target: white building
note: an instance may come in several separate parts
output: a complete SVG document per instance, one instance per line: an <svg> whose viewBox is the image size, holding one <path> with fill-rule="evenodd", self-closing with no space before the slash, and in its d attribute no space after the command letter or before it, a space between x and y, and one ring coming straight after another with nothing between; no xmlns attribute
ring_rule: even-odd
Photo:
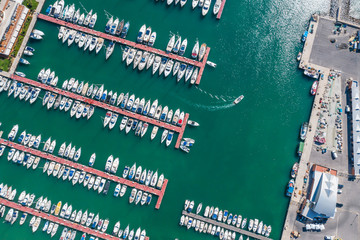
<svg viewBox="0 0 360 240"><path fill-rule="evenodd" d="M306 202L305 206L302 211L302 215L307 218L312 220L316 219L329 218L334 218L336 211L337 196L338 186L338 178L336 175L336 171L317 165L313 165L310 177L311 177L311 191Z"/></svg>
<svg viewBox="0 0 360 240"><path fill-rule="evenodd" d="M360 109L359 88L359 82L357 81L352 81L351 91L352 107L352 150L353 156L354 174L356 175L360 175Z"/></svg>

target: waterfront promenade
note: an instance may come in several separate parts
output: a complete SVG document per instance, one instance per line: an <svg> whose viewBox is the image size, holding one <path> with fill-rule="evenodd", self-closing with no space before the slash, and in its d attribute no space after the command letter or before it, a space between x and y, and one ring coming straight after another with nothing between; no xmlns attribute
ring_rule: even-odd
<svg viewBox="0 0 360 240"><path fill-rule="evenodd" d="M38 17L40 19L73 29L79 31L99 37L112 41L138 49L146 51L160 55L164 57L170 58L187 64L195 66L200 68L201 74L198 74L195 84L199 85L201 80L202 74L206 66L206 62L210 51L210 47L207 47L206 52L201 62L197 61L175 54L166 52L152 47L137 43L118 37L111 35L98 31L85 27L81 26L68 22L48 16L49 15L39 14Z"/></svg>
<svg viewBox="0 0 360 240"><path fill-rule="evenodd" d="M309 130L307 134L305 139L303 152L299 162L299 166L297 176L295 180L294 191L290 199L281 239L284 240L289 240L291 237L291 232L293 231L295 223L298 210L302 202L306 196L307 186L308 180L306 184L304 179L308 177L310 166L310 157L312 149L315 134L315 130L318 123L318 120L321 109L316 106L320 103L320 99L323 95L325 90L330 69L320 66L314 64L310 64L310 57L315 37L319 19L315 22L311 21L309 25L313 24L313 33L308 35L303 50L302 55L299 66L300 69L313 68L320 70L323 75L324 73L323 79L320 80L318 85L317 92L314 98L311 114L309 120Z"/></svg>
<svg viewBox="0 0 360 240"><path fill-rule="evenodd" d="M124 178L104 172L69 160L62 158L56 156L48 153L43 152L39 150L31 148L0 138L0 144L31 154L35 156L65 165L80 171L84 171L93 175L102 177L102 178L118 183L127 185L127 186L135 188L144 192L147 192L157 196L159 196L157 202L155 206L156 209L159 209L166 189L168 180L164 178L164 183L161 190L156 189Z"/></svg>
<svg viewBox="0 0 360 240"><path fill-rule="evenodd" d="M0 198L0 204L14 209L23 212L25 212L31 215L42 218L43 220L47 220L58 224L62 226L70 228L76 230L80 232L84 232L90 235L97 237L101 239L112 240L120 240L120 238L104 233L76 223L71 221L54 216L44 212L41 212L35 209L25 206L23 206L14 202L4 199ZM149 237L146 237L146 240L149 240Z"/></svg>

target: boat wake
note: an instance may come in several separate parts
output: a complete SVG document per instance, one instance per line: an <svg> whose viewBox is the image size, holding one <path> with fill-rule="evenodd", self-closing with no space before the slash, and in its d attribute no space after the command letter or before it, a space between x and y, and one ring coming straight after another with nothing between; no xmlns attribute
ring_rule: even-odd
<svg viewBox="0 0 360 240"><path fill-rule="evenodd" d="M227 103L229 104L217 105L209 105L211 106L207 105L199 104L194 104L195 107L213 112L213 111L217 111L226 109L236 106L236 105L232 103Z"/></svg>

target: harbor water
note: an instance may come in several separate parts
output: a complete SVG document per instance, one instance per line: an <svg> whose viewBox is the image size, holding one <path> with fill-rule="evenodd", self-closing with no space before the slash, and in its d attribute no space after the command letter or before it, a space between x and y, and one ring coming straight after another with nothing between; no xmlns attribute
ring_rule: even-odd
<svg viewBox="0 0 360 240"><path fill-rule="evenodd" d="M6 136L14 124L19 124L19 133L25 130L36 135L41 134L43 141L50 137L57 140L56 154L63 141L83 148L80 163L86 164L92 153L96 152L97 157L94 167L103 171L107 157L111 154L120 158L118 176L125 165L136 163L147 169L157 170L170 180L160 210L153 208L158 197L154 197L150 206L128 204L129 189L123 198L112 197L115 184L111 185L108 197L79 186L43 174L41 169L29 170L6 160L7 151L0 159L0 181L17 188L18 194L24 190L35 193L37 197L46 196L54 202L60 201L72 204L74 209L88 210L110 220L109 233L119 219L123 230L129 223L131 228L145 228L150 239L213 239L210 235L201 234L178 225L185 199L195 200L196 204L211 205L248 218L257 218L272 226L271 238L280 239L288 202L284 194L291 167L296 160L296 152L300 124L308 119L312 101L309 91L312 83L297 68L296 56L301 48L300 39L311 14L318 11L327 12L329 3L325 0L282 1L278 0L227 1L221 20L216 20L211 12L203 19L199 9L192 10L190 0L182 9L178 6L166 7L166 1L143 0L101 1L89 0L81 2L70 0L65 3L74 3L84 11L93 9L99 15L94 29L103 31L108 17L112 15L131 23L127 39L135 41L139 29L144 23L158 33L155 48L165 49L171 34L179 34L189 42L185 56L189 57L196 38L201 43L206 42L211 48L209 59L218 65L215 69L207 66L199 86L190 86L171 77L165 78L151 75L151 71L136 71L121 61L121 47L116 45L113 55L105 62L105 49L98 54L81 51L75 44L69 47L57 40L58 26L39 19L35 27L46 34L42 41L30 40L29 45L36 49L34 56L25 58L32 64L25 66L19 66L17 70L25 73L29 79L35 79L41 68L51 68L59 78L58 86L71 77L94 84L104 84L106 89L118 92L130 92L139 97L153 100L158 99L160 104L174 110L180 108L190 114L190 118L200 123L198 128L187 127L184 136L197 140L189 155L174 148L175 139L170 147L160 144L161 130L153 142L149 139L152 126L142 140L131 133L127 135L119 130L120 119L112 131L101 127L106 111L98 108L90 120L70 118L70 114L54 110L47 111L39 99L32 105L8 96L4 92L0 94L0 121ZM34 235L28 226L29 218L24 226L0 224L0 239L12 240L25 239L30 240L51 238L39 230ZM232 105L232 101L242 93L245 97L237 106ZM43 14L47 6L53 1L46 1ZM62 228L60 228L55 238L59 238ZM38 166L43 167L44 161Z"/></svg>

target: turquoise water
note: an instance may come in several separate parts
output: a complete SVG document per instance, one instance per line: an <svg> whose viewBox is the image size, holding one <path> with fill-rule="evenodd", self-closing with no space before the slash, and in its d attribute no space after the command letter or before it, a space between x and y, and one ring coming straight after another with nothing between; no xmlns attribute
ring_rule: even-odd
<svg viewBox="0 0 360 240"><path fill-rule="evenodd" d="M211 46L209 60L218 64L216 69L206 68L199 87L190 87L182 83L177 84L174 78L153 77L149 71L138 72L126 67L121 61L121 49L118 44L109 60L105 62L105 50L98 55L80 50L74 46L68 47L57 40L58 26L39 20L35 27L45 32L45 39L39 42L32 41L28 44L37 49L34 57L25 57L31 62L31 66L19 66L18 70L26 73L27 77L35 79L41 68L46 67L56 71L61 83L71 77L91 83L104 84L106 88L119 92L133 92L136 96L155 99L173 109L180 108L190 114L190 118L202 124L199 128L187 127L184 137L196 138L196 144L188 155L172 148L160 144L160 133L154 141L150 141L149 133L142 139L119 131L118 126L111 131L101 128L105 110L96 109L94 116L88 121L71 119L69 114L55 110L47 111L39 101L32 105L7 97L5 93L0 94L1 128L7 133L16 122L21 130L42 135L45 139L50 136L58 141L56 152L63 141L71 142L82 149L81 163L86 164L91 154L96 151L97 157L95 168L103 169L107 157L111 154L120 158L120 169L135 162L146 168L164 173L169 182L160 210L155 210L156 197L150 206L137 206L128 204L129 189L124 198L115 199L112 195L113 183L108 196L99 195L82 187L44 175L40 169L32 171L8 162L4 156L0 160L0 181L13 185L20 192L24 190L49 197L52 201L70 202L76 209L88 209L110 219L109 233L116 221L120 220L122 229L128 224L135 229L139 226L146 229L151 239L213 239L210 235L201 234L178 225L185 198L205 205L213 205L248 218L257 218L272 226L272 238L279 240L288 202L284 192L292 165L296 160L299 125L308 118L312 100L309 94L311 83L297 69L296 56L301 47L299 40L312 12L328 10L328 1L293 0L285 1L273 0L227 1L222 19L218 22L211 14L202 19L199 11L191 11L190 0L182 10L178 7L167 7L165 3L145 0L100 1L90 0L82 2L87 10L93 9L99 14L95 29L102 31L107 21L105 11L131 22L128 40L134 40L142 24L150 25L157 33L156 48L165 49L170 33L177 33L189 40L189 46L185 55L189 57L192 46L196 39ZM0 239L48 239L51 237L39 231L33 235L27 226L0 224ZM244 99L237 107L230 104L239 94L244 94ZM227 101L217 100L215 96L222 97ZM66 1L73 2L80 8L79 1Z"/></svg>

